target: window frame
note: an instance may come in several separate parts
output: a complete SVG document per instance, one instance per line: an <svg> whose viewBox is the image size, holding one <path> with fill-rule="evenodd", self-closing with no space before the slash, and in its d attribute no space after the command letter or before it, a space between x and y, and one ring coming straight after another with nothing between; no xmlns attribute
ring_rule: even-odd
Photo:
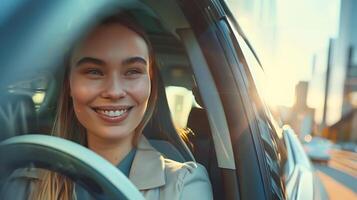
<svg viewBox="0 0 357 200"><path fill-rule="evenodd" d="M235 160L237 166L236 175L237 175L240 197L244 199L255 199L259 198L271 199L272 195L270 190L271 186L268 180L269 176L263 148L260 138L260 132L256 120L256 116L250 102L246 86L250 81L243 66L242 61L244 62L244 57L239 48L235 44L231 25L228 21L225 10L218 1L203 2L193 1L194 2L182 1L183 9L185 15L191 23L197 39L201 47L214 80L224 107L226 117L234 150ZM244 149L237 144L242 140L238 131L244 124L249 126L247 141L251 142L251 147ZM259 167L254 173L255 177L250 174L250 179L256 179L249 184L244 181L245 174L241 172L247 167L242 164L248 162ZM247 153L250 150L249 159L245 158L238 153L243 152ZM209 49L214 49L216 54L213 57ZM240 107L237 113L232 112L237 106ZM251 191L245 186L254 187L255 191ZM205 94L201 96L205 99ZM258 197L254 195L263 195ZM231 104L235 101L235 105Z"/></svg>

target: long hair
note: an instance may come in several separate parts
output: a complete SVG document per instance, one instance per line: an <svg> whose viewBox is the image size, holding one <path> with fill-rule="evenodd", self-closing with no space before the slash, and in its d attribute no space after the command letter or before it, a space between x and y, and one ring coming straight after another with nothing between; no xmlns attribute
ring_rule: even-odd
<svg viewBox="0 0 357 200"><path fill-rule="evenodd" d="M72 99L70 96L70 87L69 82L70 66L68 61L65 71L62 87L59 98L55 120L52 132L52 135L71 140L85 146L87 145L86 130L84 126L80 123L75 115ZM135 131L133 139L133 145L136 146L137 144L143 129L151 117L155 107L157 96L157 70L155 66L153 49L147 35L140 26L136 23L134 18L126 12L120 12L120 13L109 17L103 20L100 24L119 24L125 26L139 35L144 39L148 47L149 53L149 72L151 84L151 90L146 111L141 121ZM58 199L69 200L75 198L73 182L68 178L56 172L49 171L44 174L43 179L38 184L35 190L30 195L30 199L43 200L49 200Z"/></svg>

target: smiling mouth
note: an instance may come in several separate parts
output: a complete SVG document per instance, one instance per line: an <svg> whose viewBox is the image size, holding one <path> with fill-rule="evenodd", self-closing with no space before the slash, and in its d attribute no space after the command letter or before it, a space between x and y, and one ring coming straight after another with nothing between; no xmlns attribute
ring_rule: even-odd
<svg viewBox="0 0 357 200"><path fill-rule="evenodd" d="M99 107L94 108L94 111L99 114L106 117L113 118L121 117L122 116L129 112L133 107L131 106L127 106L129 107L113 108L115 107L111 108Z"/></svg>

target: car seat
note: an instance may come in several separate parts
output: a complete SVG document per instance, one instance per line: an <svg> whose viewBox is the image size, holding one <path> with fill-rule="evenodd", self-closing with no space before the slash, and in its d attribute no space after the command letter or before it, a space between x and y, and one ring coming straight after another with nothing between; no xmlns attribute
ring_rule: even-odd
<svg viewBox="0 0 357 200"><path fill-rule="evenodd" d="M206 110L202 107L203 103L197 87L193 87L192 92L194 96L196 101L201 107L192 107L188 120L187 127L191 129L194 134L189 136L189 139L193 146L193 154L196 159L198 163L202 164L208 171L212 186L213 191L214 199L224 199L223 185L222 182L221 171L218 165L216 154L213 142L212 134L208 117Z"/></svg>
<svg viewBox="0 0 357 200"><path fill-rule="evenodd" d="M158 93L156 105L153 115L147 124L143 131L143 133L149 141L154 148L160 152L166 157L173 160L180 162L190 161L194 161L194 157L186 144L180 136L172 121L171 115L166 96L165 88L162 80L159 74L158 76Z"/></svg>
<svg viewBox="0 0 357 200"><path fill-rule="evenodd" d="M0 131L1 129L0 137L0 141L13 136L29 133L33 131L37 125L37 118L36 113L35 106L32 99L29 95L17 94L7 94L2 96L0 102Z"/></svg>

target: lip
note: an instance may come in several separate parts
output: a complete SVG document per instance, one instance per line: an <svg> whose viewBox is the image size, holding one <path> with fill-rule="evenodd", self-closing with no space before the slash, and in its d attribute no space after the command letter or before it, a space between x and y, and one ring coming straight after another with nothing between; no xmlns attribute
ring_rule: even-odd
<svg viewBox="0 0 357 200"><path fill-rule="evenodd" d="M113 106L110 105L106 106L98 106L92 107L92 108L99 118L103 120L104 122L111 123L111 124L114 123L116 124L121 122L125 120L128 116L130 112L133 107L134 106ZM122 109L127 109L127 111L121 115L116 117L111 117L102 113L96 111L99 110L124 110Z"/></svg>
<svg viewBox="0 0 357 200"><path fill-rule="evenodd" d="M104 105L102 106L92 106L92 109L97 110L97 109L104 110L119 110L126 109L130 109L134 106L126 105Z"/></svg>

